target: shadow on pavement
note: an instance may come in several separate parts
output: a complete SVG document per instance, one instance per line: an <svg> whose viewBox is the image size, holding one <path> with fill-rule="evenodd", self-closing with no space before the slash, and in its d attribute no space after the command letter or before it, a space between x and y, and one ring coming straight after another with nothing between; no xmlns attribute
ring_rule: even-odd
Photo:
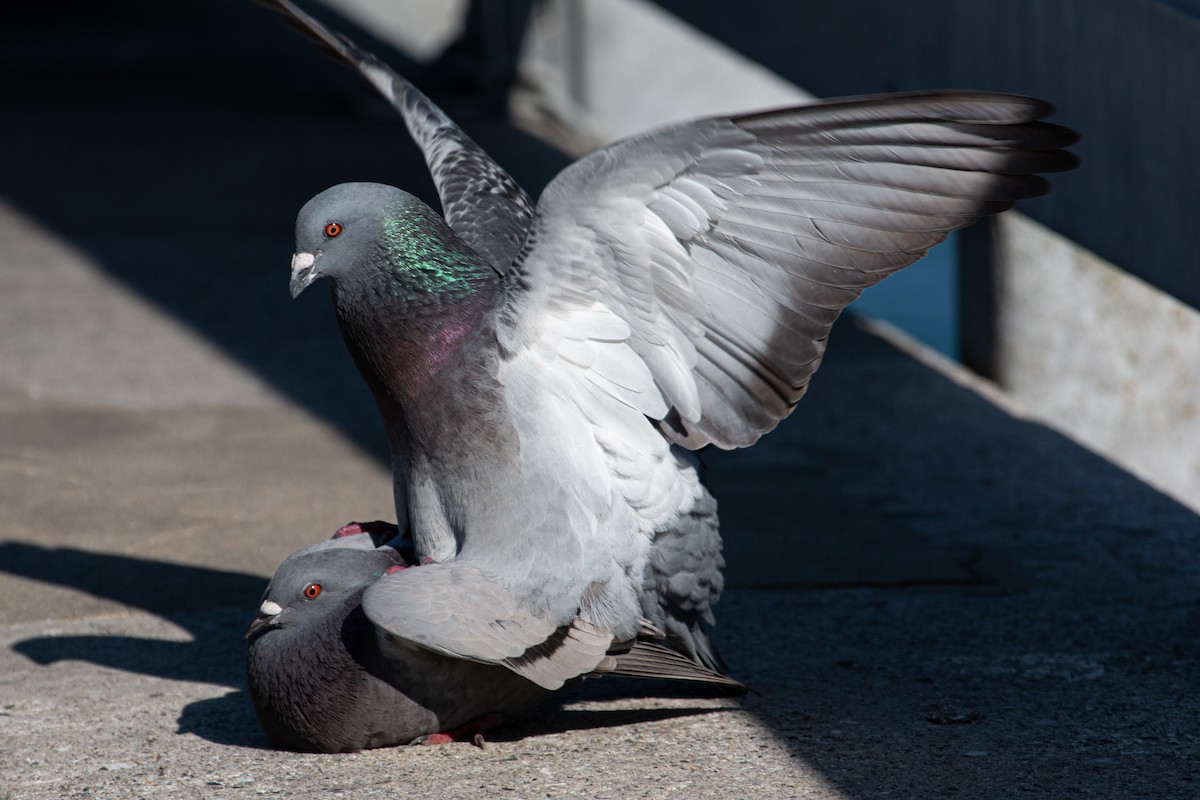
<svg viewBox="0 0 1200 800"><path fill-rule="evenodd" d="M168 4L126 0L115 4L70 3L70 11L22 2L9 11L0 39L0 70L10 111L0 138L8 152L21 153L0 174L0 196L94 258L111 276L167 312L298 403L337 426L366 450L387 459L372 400L341 344L328 298L318 291L292 302L287 291L295 214L310 197L337 182L373 180L402 186L437 206L427 170L394 111L362 81L283 25L279 16L246 0L182 0ZM452 113L535 194L567 159L479 111L484 102L458 98ZM419 78L414 63L334 13L322 17L370 47L398 69Z"/></svg>
<svg viewBox="0 0 1200 800"><path fill-rule="evenodd" d="M65 548L46 548L22 543L0 542L0 572L79 590L169 619L190 636L190 642L117 635L53 635L26 639L12 644L12 649L43 667L64 660L85 661L100 666L158 678L226 686L237 691L185 705L178 719L178 733L191 733L218 744L268 749L246 691L243 667L243 635L268 581L259 576ZM533 717L499 729L491 739L505 741L582 729L614 727L719 711L710 707L568 710L561 706L574 701L657 697L684 698L722 696L720 691L684 684L616 679L589 680L559 693Z"/></svg>
<svg viewBox="0 0 1200 800"><path fill-rule="evenodd" d="M738 701L848 797L1013 796L1190 796L1200 744L1200 593L1195 556L1200 530L1195 516L1118 469L1040 426L1017 420L882 343L843 325L802 412L754 450L761 488L805 472L803 453L835 454L818 465L827 481L813 486L776 485L776 496L750 492L721 506L728 535L749 541L759 528L775 530L771 544L740 549L733 589L719 607L718 641L734 675L765 693ZM393 115L354 76L326 62L271 15L242 0L125 3L15 7L0 30L0 62L11 112L0 135L10 158L0 176L0 195L94 257L110 274L382 458L372 401L340 344L328 300L314 292L290 302L287 287L293 214L311 195L341 180L381 180L431 197L426 171ZM266 581L256 576L73 550L7 543L0 552L6 572L87 591L172 618L194 637L190 643L107 636L44 637L19 642L16 650L42 664L70 658L161 677L242 688L241 635ZM221 744L262 747L248 701L236 692L183 708L178 726ZM564 160L504 127L475 119L480 141L530 190L539 188ZM561 710L513 728L520 736L713 712L713 708L599 712ZM413 65L332 13L323 16L405 71ZM732 455L714 458L714 473L748 466ZM771 565L772 580L756 583L748 561ZM831 563L847 576L822 585ZM243 615L199 612L228 606L247 610ZM823 500L796 512L815 493ZM898 563L912 574L895 581Z"/></svg>
<svg viewBox="0 0 1200 800"><path fill-rule="evenodd" d="M268 750L272 749L255 716L251 700L247 692L243 689L216 697L189 703L181 711L177 721L177 734L192 734L218 745Z"/></svg>
<svg viewBox="0 0 1200 800"><path fill-rule="evenodd" d="M43 666L66 659L81 660L116 669L163 678L238 687L244 685L241 651L243 634L268 582L259 576L66 548L45 548L24 543L0 542L0 570L13 575L72 588L170 619L192 637L186 642L113 635L69 635L32 638L14 644L13 649ZM203 613L228 608L243 610L236 617Z"/></svg>
<svg viewBox="0 0 1200 800"><path fill-rule="evenodd" d="M216 608L243 608L250 612L257 607L268 582L262 576L69 548L49 548L21 542L0 542L0 572L69 587L159 615Z"/></svg>
<svg viewBox="0 0 1200 800"><path fill-rule="evenodd" d="M507 742L571 732L630 726L679 718L726 712L730 708L690 707L627 709L566 709L561 706L570 699L565 696L540 709L527 719L505 724L489 731L485 738L490 742ZM249 695L243 690L192 703L184 707L178 719L178 733L196 735L215 744L260 749L271 749L255 717ZM580 692L580 699L591 699L588 692Z"/></svg>

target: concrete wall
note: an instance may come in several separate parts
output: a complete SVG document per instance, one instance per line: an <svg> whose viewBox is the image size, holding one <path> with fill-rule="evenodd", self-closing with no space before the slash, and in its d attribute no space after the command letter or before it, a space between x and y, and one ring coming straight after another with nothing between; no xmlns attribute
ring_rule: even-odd
<svg viewBox="0 0 1200 800"><path fill-rule="evenodd" d="M1077 149L1085 168L1055 181L1053 196L1023 205L1023 211L1114 264L1200 309L1200 226L1193 220L1200 205L1200 145L1200 3L1156 0L909 0L899 4L870 0L744 0L734 3L699 0L659 0L658 5L787 79L820 96L948 87L1015 91L1045 98L1059 107L1055 119L1085 134Z"/></svg>
<svg viewBox="0 0 1200 800"><path fill-rule="evenodd" d="M750 59L644 0L558 0L540 4L525 40L516 110L538 131L545 131L547 122L564 126L562 145L578 155L618 138L662 124L698 116L806 103L814 97Z"/></svg>
<svg viewBox="0 0 1200 800"><path fill-rule="evenodd" d="M1134 277L1027 217L1006 213L993 223L990 257L995 269L995 381L1033 417L1048 423L1104 455L1109 456L1146 481L1200 511L1200 357L1200 314L1171 296Z"/></svg>

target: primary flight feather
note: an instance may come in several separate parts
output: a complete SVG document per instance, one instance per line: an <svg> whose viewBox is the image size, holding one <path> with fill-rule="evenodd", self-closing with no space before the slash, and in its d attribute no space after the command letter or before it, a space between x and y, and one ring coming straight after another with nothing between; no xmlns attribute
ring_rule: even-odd
<svg viewBox="0 0 1200 800"><path fill-rule="evenodd" d="M337 185L312 199L298 215L291 287L294 296L319 277L328 279L342 333L381 410L392 454L398 522L431 565L397 575L377 597L400 610L391 633L444 656L506 666L549 690L595 667L609 642L631 641L649 629L710 670L720 666L704 628L722 587L716 504L700 480L695 448L749 446L791 412L817 370L835 317L864 290L916 260L952 231L1049 189L1039 174L1073 168L1072 131L1042 121L1050 106L1023 96L974 92L939 92L844 99L735 117L715 117L665 126L606 146L562 170L532 207L524 191L427 98L373 57L282 0L275 4L372 82L398 108L433 173L445 219L399 188L367 183Z"/></svg>

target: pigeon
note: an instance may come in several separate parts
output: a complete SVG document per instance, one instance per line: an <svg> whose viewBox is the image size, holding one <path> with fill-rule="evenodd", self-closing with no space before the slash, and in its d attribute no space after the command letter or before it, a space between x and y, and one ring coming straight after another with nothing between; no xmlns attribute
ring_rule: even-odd
<svg viewBox="0 0 1200 800"><path fill-rule="evenodd" d="M309 752L346 752L404 744L435 744L466 740L482 746L486 729L526 714L550 694L546 688L503 665L450 657L416 645L395 634L406 614L451 609L442 622L454 625L453 603L433 610L394 605L389 599L388 584L427 567L413 565L395 526L377 522L346 524L332 538L295 552L280 565L265 593L259 612L246 633L246 674L252 702L269 741L274 747ZM587 638L583 652L599 655L591 673L697 681L732 691L745 690L741 683L698 667L680 654L649 640L611 648L607 638L577 627L567 633Z"/></svg>
<svg viewBox="0 0 1200 800"><path fill-rule="evenodd" d="M293 297L320 278L327 280L344 342L377 401L391 450L397 520L427 564L373 588L406 614L388 630L418 647L443 656L505 666L552 691L602 657L591 636L620 644L649 630L697 664L717 672L723 665L707 634L723 584L717 505L702 481L698 449L749 447L793 411L820 364L834 319L865 289L917 260L954 230L1049 190L1041 174L1073 169L1075 132L1042 120L1053 110L1043 101L1012 94L946 91L835 99L797 107L674 123L614 142L569 165L548 184L536 204L430 100L373 56L284 1L273 3L375 86L399 111L435 179L444 217L401 189L374 183L344 183L318 194L299 211L290 287Z"/></svg>

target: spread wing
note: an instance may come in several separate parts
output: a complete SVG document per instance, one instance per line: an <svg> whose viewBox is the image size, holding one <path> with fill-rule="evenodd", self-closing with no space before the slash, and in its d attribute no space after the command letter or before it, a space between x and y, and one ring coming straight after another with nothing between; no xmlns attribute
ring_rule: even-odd
<svg viewBox="0 0 1200 800"><path fill-rule="evenodd" d="M294 27L317 42L332 55L362 74L400 113L412 138L422 151L439 195L447 223L469 245L502 274L509 268L525 237L533 214L533 204L518 184L473 141L432 101L376 57L340 34L336 34L287 0L256 0L261 4L285 14Z"/></svg>
<svg viewBox="0 0 1200 800"><path fill-rule="evenodd" d="M589 397L624 404L657 421L665 436L689 448L749 446L791 411L820 363L829 331L838 314L865 289L924 255L950 232L1047 190L1049 184L1035 173L1070 169L1076 160L1061 148L1077 139L1070 130L1038 121L1051 110L1042 102L1018 96L965 91L846 99L740 117L713 118L667 126L614 143L567 167L544 191L522 253L507 278L510 300L499 331L509 359L532 351L557 357L556 374L586 387Z"/></svg>
<svg viewBox="0 0 1200 800"><path fill-rule="evenodd" d="M427 564L384 576L365 590L362 603L366 615L375 625L392 635L442 655L484 663L502 665L550 691L561 687L566 680L592 671L605 660L613 638L579 618L565 627L535 616L520 608L504 588L475 568L461 563Z"/></svg>

